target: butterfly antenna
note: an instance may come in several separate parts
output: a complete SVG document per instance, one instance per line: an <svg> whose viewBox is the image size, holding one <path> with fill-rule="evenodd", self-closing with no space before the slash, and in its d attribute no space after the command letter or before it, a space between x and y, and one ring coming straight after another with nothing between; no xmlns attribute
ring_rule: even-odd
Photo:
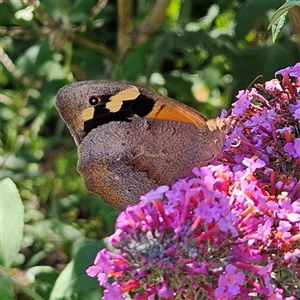
<svg viewBox="0 0 300 300"><path fill-rule="evenodd" d="M255 85L254 84L258 79L263 77L263 75L258 75L258 77L257 75L251 83L250 83L246 89L247 90L249 90L251 86Z"/></svg>
<svg viewBox="0 0 300 300"><path fill-rule="evenodd" d="M249 90L254 84L258 79L263 77L263 75L259 75L254 78L254 79L248 86L245 90ZM228 111L228 114L229 116L232 110L232 107L230 107Z"/></svg>

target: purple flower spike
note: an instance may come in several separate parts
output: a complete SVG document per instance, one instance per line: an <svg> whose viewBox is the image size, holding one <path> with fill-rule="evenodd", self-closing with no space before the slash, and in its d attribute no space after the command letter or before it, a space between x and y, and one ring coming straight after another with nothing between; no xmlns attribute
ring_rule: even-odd
<svg viewBox="0 0 300 300"><path fill-rule="evenodd" d="M288 67L275 73L283 76L282 80L274 79L256 87L250 91L240 91L232 110L232 130L227 136L219 164L205 166L199 169L193 168L195 178L178 180L171 188L163 186L151 191L142 197L139 204L127 207L118 217L115 234L110 237L110 242L119 254L103 249L98 253L93 265L87 269L87 274L92 277L97 277L100 285L104 287L104 300L117 299L171 299L289 299L300 299L300 122L300 62L293 67Z"/></svg>

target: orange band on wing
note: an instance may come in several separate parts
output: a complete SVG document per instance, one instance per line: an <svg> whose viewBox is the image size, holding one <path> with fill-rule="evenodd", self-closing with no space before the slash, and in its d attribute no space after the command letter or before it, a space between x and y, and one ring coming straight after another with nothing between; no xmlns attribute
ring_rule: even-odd
<svg viewBox="0 0 300 300"><path fill-rule="evenodd" d="M182 107L179 105L174 106L171 104L160 104L156 103L151 112L144 117L149 118L167 120L176 121L186 123L190 123L201 129L205 126L206 126L206 122L207 120L204 116L197 112L192 110L187 107Z"/></svg>

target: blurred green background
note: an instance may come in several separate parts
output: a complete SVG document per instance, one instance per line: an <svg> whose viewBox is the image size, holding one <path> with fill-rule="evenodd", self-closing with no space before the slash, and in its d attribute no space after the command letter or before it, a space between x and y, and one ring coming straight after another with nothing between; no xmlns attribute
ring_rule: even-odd
<svg viewBox="0 0 300 300"><path fill-rule="evenodd" d="M125 0L53 0L0 0L0 72L1 154L1 178L11 178L17 188L11 182L3 181L1 188L2 201L9 204L7 213L17 220L9 225L1 219L2 234L19 223L22 231L24 221L24 234L19 236L19 247L11 234L10 238L14 251L5 250L3 234L0 257L1 266L0 293L3 299L99 299L101 293L96 280L88 278L84 273L85 268L91 264L95 254L106 243L102 239L113 232L115 219L118 213L85 191L82 180L76 169L77 149L65 125L59 117L54 105L58 89L73 81L108 78L115 80L125 80L151 88L194 107L209 117L218 116L222 108L228 108L239 90L247 88L258 75L264 75L255 82L262 82L272 78L276 70L295 64L300 59L300 1L287 1L289 10L272 25L273 33L268 27L275 12L285 1L279 0L215 0ZM17 200L19 191L22 205L7 198L11 191ZM18 204L24 208L24 220L22 213L18 213ZM4 253L12 258L7 264Z"/></svg>

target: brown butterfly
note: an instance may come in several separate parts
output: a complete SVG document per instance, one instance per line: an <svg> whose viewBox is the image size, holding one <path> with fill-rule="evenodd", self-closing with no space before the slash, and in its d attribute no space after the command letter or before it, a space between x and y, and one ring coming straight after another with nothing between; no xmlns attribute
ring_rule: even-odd
<svg viewBox="0 0 300 300"><path fill-rule="evenodd" d="M87 189L91 192L100 196L103 201L112 206L119 209L124 209L126 205L138 202L140 196L150 190L160 185L169 185L178 179L193 175L191 171L194 166L200 167L207 164L220 154L229 125L230 119L214 119L208 120L198 112L177 101L150 90L126 83L102 80L98 81L94 80L74 83L64 87L57 94L56 106L62 118L66 123L78 147L78 169L84 180Z"/></svg>

